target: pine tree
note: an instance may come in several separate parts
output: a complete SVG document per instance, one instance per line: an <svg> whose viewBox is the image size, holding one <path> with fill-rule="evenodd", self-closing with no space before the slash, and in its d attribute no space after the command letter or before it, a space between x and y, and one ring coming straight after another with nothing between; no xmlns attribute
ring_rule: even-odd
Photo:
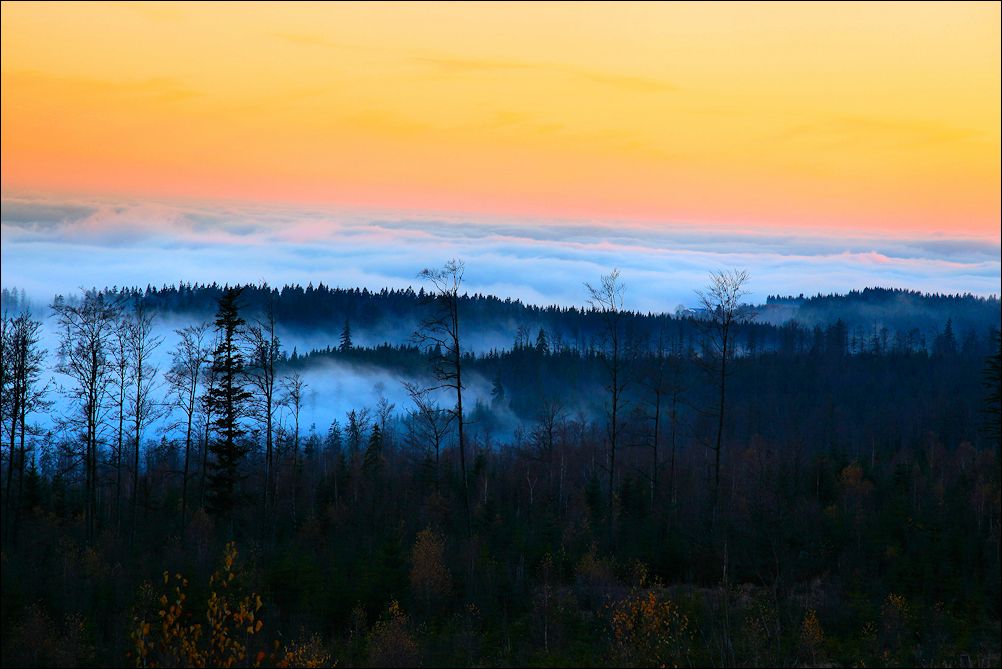
<svg viewBox="0 0 1002 669"><path fill-rule="evenodd" d="M214 415L213 430L216 437L211 443L210 450L212 457L208 479L208 507L212 513L223 516L229 515L238 502L236 487L240 479L239 466L247 451L241 442L244 432L240 421L247 413L251 393L244 390L244 356L237 344L245 322L239 315L238 299L243 289L231 288L220 298L215 324L219 342L213 356L213 368L219 381L209 391L207 401Z"/></svg>
<svg viewBox="0 0 1002 669"><path fill-rule="evenodd" d="M536 340L536 352L542 355L548 355L550 351L548 340L544 329L540 328Z"/></svg>
<svg viewBox="0 0 1002 669"><path fill-rule="evenodd" d="M941 334L937 336L934 343L935 353L948 356L953 355L957 352L957 345L955 336L953 330L952 318L948 318L945 325L944 330Z"/></svg>
<svg viewBox="0 0 1002 669"><path fill-rule="evenodd" d="M363 471L368 479L373 480L377 478L382 469L383 462L382 451L382 434L378 424L374 424L372 429L363 458Z"/></svg>
<svg viewBox="0 0 1002 669"><path fill-rule="evenodd" d="M346 318L340 338L339 351L344 352L350 351L353 347L350 324L349 320Z"/></svg>
<svg viewBox="0 0 1002 669"><path fill-rule="evenodd" d="M335 418L331 423L328 430L326 438L324 440L324 447L327 452L333 454L337 454L341 452L343 444L343 435L342 430L338 421Z"/></svg>
<svg viewBox="0 0 1002 669"><path fill-rule="evenodd" d="M491 395L492 399L491 402L493 408L504 406L505 400L505 390L499 373L495 373L492 383Z"/></svg>
<svg viewBox="0 0 1002 669"><path fill-rule="evenodd" d="M997 448L1000 447L1000 436L1002 436L1002 341L998 330L993 330L991 340L993 352L986 360L983 372L983 384L987 391L984 401L984 412L986 417L985 432L990 438L994 438Z"/></svg>

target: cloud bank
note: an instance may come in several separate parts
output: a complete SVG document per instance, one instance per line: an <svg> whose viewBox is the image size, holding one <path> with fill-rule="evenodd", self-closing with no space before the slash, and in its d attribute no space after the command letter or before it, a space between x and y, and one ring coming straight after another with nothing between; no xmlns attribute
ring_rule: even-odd
<svg viewBox="0 0 1002 669"><path fill-rule="evenodd" d="M370 288L418 286L417 272L457 256L467 261L466 288L538 304L582 305L586 298L583 284L618 266L627 285L627 307L645 311L672 311L678 304L693 305L695 293L712 270L739 267L751 272L751 300L762 301L769 294L840 292L876 285L934 292L970 292L984 295L1002 293L999 239L938 236L834 236L781 233L774 229L719 229L673 224L639 226L610 221L583 222L415 216L395 213L211 204L52 199L9 195L3 198L0 217L2 286L23 288L40 301L82 287L159 284L180 282L325 283L333 286Z"/></svg>

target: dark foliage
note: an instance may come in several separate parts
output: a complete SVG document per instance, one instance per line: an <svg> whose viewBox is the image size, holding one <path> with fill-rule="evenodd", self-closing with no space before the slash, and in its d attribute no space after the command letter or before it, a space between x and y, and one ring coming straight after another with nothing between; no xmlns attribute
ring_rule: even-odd
<svg viewBox="0 0 1002 669"><path fill-rule="evenodd" d="M44 432L31 430L32 414L15 421L9 319L4 321L1 477L11 492L2 509L3 526L19 528L2 552L2 664L13 666L110 666L198 657L208 640L229 632L236 664L299 666L568 666L999 666L1002 500L1000 493L998 300L883 291L813 298L771 298L766 308L799 309L799 319L781 324L733 322L725 413L718 410L720 390L704 371L713 346L699 313L670 316L621 312L621 420L614 474L609 476L609 320L587 310L531 307L491 297L457 296L463 338L506 341L459 351L464 379L480 379L490 394L464 410L466 434L460 443L456 418L421 388L412 388L415 407L356 406L341 420L307 430L275 428L273 463L252 406L239 331L271 302L283 327L320 332L331 344L280 358L276 370L290 399L301 374L328 358L411 377L433 369L443 352L406 342L423 318L436 316L413 292L209 287L140 290L150 310L197 316L216 310L217 343L190 438L187 420L147 440L136 486L138 516L132 529L116 513L113 413L79 402L81 417ZM58 301L65 314L103 328L115 314L104 306L130 290L80 304ZM99 336L88 349L70 329L63 350L105 353ZM207 496L186 494L188 481L206 481ZM870 307L905 301L902 313ZM40 341L32 340L32 360L44 360Z"/></svg>
<svg viewBox="0 0 1002 669"><path fill-rule="evenodd" d="M206 398L207 409L216 417L211 426L214 437L210 441L209 470L207 474L207 508L211 513L223 516L231 514L239 499L237 485L242 477L241 463L249 448L244 442L244 429L242 420L246 415L252 394L244 388L244 355L239 345L241 329L245 322L239 315L238 302L241 292L238 287L226 291L220 299L215 321L217 345L213 353L212 366L218 382L208 391Z"/></svg>

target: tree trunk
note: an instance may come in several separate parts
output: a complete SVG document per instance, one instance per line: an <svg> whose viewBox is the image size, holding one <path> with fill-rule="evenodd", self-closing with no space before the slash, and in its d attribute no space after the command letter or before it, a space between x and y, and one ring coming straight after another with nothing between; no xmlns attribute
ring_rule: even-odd
<svg viewBox="0 0 1002 669"><path fill-rule="evenodd" d="M728 351L728 331L726 325L723 330L722 339L722 348L720 369L718 425L715 450L715 473L713 503L714 508L716 507L719 495L721 450L725 411L726 368Z"/></svg>
<svg viewBox="0 0 1002 669"><path fill-rule="evenodd" d="M23 396L20 405L20 443L18 469L18 482L17 499L15 507L12 540L16 546L21 513L22 513L23 485L26 457L26 445L25 441L26 435L26 414L27 398ZM27 385L26 383L21 386L23 391L27 391ZM10 513L9 507L7 512Z"/></svg>
<svg viewBox="0 0 1002 669"><path fill-rule="evenodd" d="M139 457L141 445L141 439L142 415L144 411L142 404L142 387L143 377L142 360L143 352L140 348L137 352L136 383L135 428L135 446L134 451L132 481L133 485L132 490L130 543L134 545L137 521L138 495L139 463Z"/></svg>
<svg viewBox="0 0 1002 669"><path fill-rule="evenodd" d="M17 423L19 412L15 400L15 405L12 411L10 426L9 441L9 458L6 479L4 498L4 532L5 536L9 541L9 520L11 516L11 501L12 479L13 472L15 468L15 439ZM16 397L17 378L15 374L15 387L14 396Z"/></svg>
<svg viewBox="0 0 1002 669"><path fill-rule="evenodd" d="M187 423L182 485L181 521L180 526L182 533L185 526L187 504L187 492L189 473L190 452L194 401L194 389L190 396L190 400Z"/></svg>
<svg viewBox="0 0 1002 669"><path fill-rule="evenodd" d="M455 353L454 352L456 375L457 415L461 470L464 489L464 504L466 513L468 533L472 534L472 518L469 497L469 487L466 460L462 398L461 353L459 345L458 328L458 306L455 295L453 296L452 315L454 330L453 338Z"/></svg>
<svg viewBox="0 0 1002 669"><path fill-rule="evenodd" d="M120 530L121 520L121 507L120 509L122 478L121 474L122 456L122 452L124 444L123 434L124 430L124 376L121 379L119 403L119 425L117 438L118 442L116 456L116 490L115 513L118 530Z"/></svg>
<svg viewBox="0 0 1002 669"><path fill-rule="evenodd" d="M661 394L660 389L656 392L654 429L652 449L651 498L651 512L654 512L656 499L658 490L658 456L660 429L660 421Z"/></svg>

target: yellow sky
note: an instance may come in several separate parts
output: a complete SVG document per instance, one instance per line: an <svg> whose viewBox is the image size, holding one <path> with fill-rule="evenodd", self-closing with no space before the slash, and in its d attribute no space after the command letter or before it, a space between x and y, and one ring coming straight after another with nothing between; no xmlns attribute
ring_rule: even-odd
<svg viewBox="0 0 1002 669"><path fill-rule="evenodd" d="M2 186L10 190L352 204L436 211L805 228L959 233L998 238L1000 210L1000 4L619 4L69 4L2 3Z"/></svg>

